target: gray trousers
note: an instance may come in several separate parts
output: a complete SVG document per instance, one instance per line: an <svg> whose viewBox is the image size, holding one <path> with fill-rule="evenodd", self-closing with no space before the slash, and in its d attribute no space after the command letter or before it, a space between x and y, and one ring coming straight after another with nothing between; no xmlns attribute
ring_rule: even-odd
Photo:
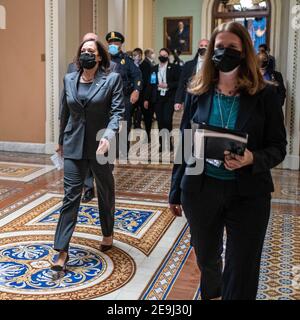
<svg viewBox="0 0 300 320"><path fill-rule="evenodd" d="M87 171L90 168L95 178L97 190L98 203L101 226L103 236L107 237L113 235L115 206L115 195L114 178L112 172L114 167L110 164L100 165L96 159L80 160L64 159L64 191L65 193L55 236L54 249L58 251L68 251L70 241L76 225L82 190Z"/></svg>
<svg viewBox="0 0 300 320"><path fill-rule="evenodd" d="M84 183L84 192L86 192L90 190L91 192L94 188L94 179L93 174L91 169L88 169L86 177Z"/></svg>

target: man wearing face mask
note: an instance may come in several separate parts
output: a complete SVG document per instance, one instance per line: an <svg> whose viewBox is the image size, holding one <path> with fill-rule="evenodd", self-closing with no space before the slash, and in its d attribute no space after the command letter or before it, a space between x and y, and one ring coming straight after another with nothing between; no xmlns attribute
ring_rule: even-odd
<svg viewBox="0 0 300 320"><path fill-rule="evenodd" d="M191 78L199 71L200 71L204 61L209 41L205 39L202 39L199 43L199 47L196 55L194 59L185 63L182 70L175 98L175 105L174 107L176 111L182 110L185 99L187 86Z"/></svg>
<svg viewBox="0 0 300 320"><path fill-rule="evenodd" d="M268 46L265 44L261 44L259 47L259 52L257 53L266 53L268 56L269 63L267 68L269 72L272 72L276 70L276 62L275 57L270 54L270 50Z"/></svg>
<svg viewBox="0 0 300 320"><path fill-rule="evenodd" d="M173 129L173 125L174 103L175 95L178 84L180 74L179 67L175 65L169 63L170 51L166 48L162 48L159 53L159 59L160 63L151 69L151 74L150 79L147 86L144 105L145 109L149 108L149 101L153 104L157 119L158 123L158 127L160 131L166 128L170 133ZM163 150L163 141L160 135L159 146L160 144L159 151L162 152ZM174 150L173 149L173 144L170 140L170 151Z"/></svg>
<svg viewBox="0 0 300 320"><path fill-rule="evenodd" d="M155 65L155 54L153 49L149 48L144 51L145 58L144 59L140 65L140 69L142 73L143 81L143 89L141 93L140 102L143 119L145 125L145 129L148 137L148 142L152 141L151 140L151 136L152 120L154 111L150 103L147 108L147 110L144 105L145 97L145 96L147 85L151 76L151 71L152 69Z"/></svg>
<svg viewBox="0 0 300 320"><path fill-rule="evenodd" d="M269 66L269 56L266 52L262 52L257 55L257 58L261 73L266 81L273 83L275 87L279 97L280 101L280 105L283 106L285 101L286 95L286 89L284 83L283 78L281 73L276 71L270 71Z"/></svg>
<svg viewBox="0 0 300 320"><path fill-rule="evenodd" d="M124 36L120 32L111 31L106 36L106 40L108 44L108 50L111 56L112 61L118 64L119 68L119 72L122 78L123 82L123 88L125 100L125 121L127 121L127 136L129 139L129 136L132 124L133 107L137 102L139 98L142 87L142 74L139 68L135 64L133 60L126 54L122 51L122 46L125 40ZM127 139L127 146L121 145L122 149L121 153L125 153L124 156L126 156L129 151L130 143ZM125 152L125 148L128 150Z"/></svg>
<svg viewBox="0 0 300 320"><path fill-rule="evenodd" d="M142 116L141 105L142 101L141 100L142 93L141 92L138 101L133 107L133 125L135 129L139 128L140 130L141 126ZM143 60L143 50L140 48L135 48L132 52L132 58L136 66L141 70L141 68L140 67Z"/></svg>

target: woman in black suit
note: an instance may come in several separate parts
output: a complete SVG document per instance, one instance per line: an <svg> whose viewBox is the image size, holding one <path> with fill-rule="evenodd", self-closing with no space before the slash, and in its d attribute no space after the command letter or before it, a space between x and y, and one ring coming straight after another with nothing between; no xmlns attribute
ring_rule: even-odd
<svg viewBox="0 0 300 320"><path fill-rule="evenodd" d="M145 97L144 105L145 109L149 109L149 103L153 104L155 113L157 118L158 126L159 130L167 129L170 133L172 131L173 127L174 101L181 71L179 67L169 62L170 51L166 48L162 48L159 53L159 58L160 63L152 68L150 78L148 81ZM162 137L159 138L160 152L162 152L163 146L163 142ZM170 149L173 150L173 145L170 140Z"/></svg>
<svg viewBox="0 0 300 320"><path fill-rule="evenodd" d="M64 86L60 120L60 132L58 152L64 156L64 189L65 193L55 236L54 249L59 252L58 259L51 268L56 271L65 270L68 259L68 248L76 223L83 185L87 170L91 169L96 181L99 210L103 239L99 249L104 252L112 247L115 205L115 195L114 180L112 172L113 166L107 162L106 164L98 164L95 154L105 155L110 147L111 142L119 128L119 121L123 119L124 108L122 79L119 74L109 71L110 63L109 56L105 48L98 40L87 40L80 45L77 55L77 63L79 71L67 74L64 79ZM100 130L102 130L100 141L96 137Z"/></svg>
<svg viewBox="0 0 300 320"><path fill-rule="evenodd" d="M286 156L286 134L283 113L273 86L265 83L259 69L251 39L246 29L239 23L232 22L219 26L213 33L202 71L196 75L191 83L181 126L181 131L191 128L191 120L195 123L202 123L246 132L249 136L247 148L243 156L224 151L224 162L206 160L202 174L190 175L190 165L185 162L174 166L169 200L171 212L176 216L181 216L183 209L190 226L192 243L197 257L197 262L201 272L201 299L256 299L258 285L260 261L262 249L270 214L271 194L274 190L270 169L281 163ZM224 270L221 256L223 249L223 239L224 227L227 235Z"/></svg>

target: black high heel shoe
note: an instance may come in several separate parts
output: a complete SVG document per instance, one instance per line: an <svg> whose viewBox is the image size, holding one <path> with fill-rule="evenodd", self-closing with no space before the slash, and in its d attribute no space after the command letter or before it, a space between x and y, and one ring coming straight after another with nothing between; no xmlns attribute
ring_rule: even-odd
<svg viewBox="0 0 300 320"><path fill-rule="evenodd" d="M113 247L113 241L114 233L112 233L112 244L110 245L100 244L100 248L99 248L101 252L105 252L109 250Z"/></svg>
<svg viewBox="0 0 300 320"><path fill-rule="evenodd" d="M51 270L57 272L65 272L66 270L67 264L69 260L69 256L68 254L65 260L63 265L55 264L51 266Z"/></svg>

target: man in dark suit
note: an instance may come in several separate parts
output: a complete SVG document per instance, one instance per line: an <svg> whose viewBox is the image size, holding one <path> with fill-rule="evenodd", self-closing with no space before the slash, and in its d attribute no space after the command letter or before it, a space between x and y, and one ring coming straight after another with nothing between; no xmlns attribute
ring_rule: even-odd
<svg viewBox="0 0 300 320"><path fill-rule="evenodd" d="M176 111L182 110L186 95L187 86L190 80L201 68L204 61L209 42L207 39L203 39L199 41L198 51L194 59L189 61L185 63L182 70L175 98L175 105L174 107Z"/></svg>
<svg viewBox="0 0 300 320"><path fill-rule="evenodd" d="M139 68L135 64L132 58L122 51L122 46L125 41L124 36L120 33L115 31L111 31L106 36L106 40L108 44L108 50L111 56L112 61L116 63L119 68L119 72L122 78L123 82L123 90L125 102L125 120L127 123L127 137L129 137L130 132L132 124L133 107L137 102L139 98L142 87L142 74ZM129 151L130 145L129 139L127 139L127 146L120 145L121 149L119 154L126 157Z"/></svg>
<svg viewBox="0 0 300 320"><path fill-rule="evenodd" d="M180 70L178 66L169 63L170 51L166 48L162 48L159 53L159 59L160 63L152 68L151 72L150 81L148 81L146 92L144 105L145 109L149 109L149 101L153 104L157 119L158 123L158 127L160 131L166 129L171 133L173 126L174 103L175 95L180 75ZM159 145L160 143L159 151L162 152L163 148L163 141L160 135ZM173 149L173 144L170 140L170 151L174 150Z"/></svg>
<svg viewBox="0 0 300 320"><path fill-rule="evenodd" d="M154 50L152 49L146 49L144 53L145 57L141 64L139 66L142 73L143 83L143 87L139 101L140 106L143 119L145 125L145 129L148 137L148 142L152 141L151 140L151 130L152 126L153 110L151 103L147 109L144 106L145 97L147 85L150 81L151 71L155 64L154 60L155 58Z"/></svg>
<svg viewBox="0 0 300 320"><path fill-rule="evenodd" d="M275 57L270 54L270 50L268 46L265 44L261 44L259 47L259 53L265 53L267 54L269 58L269 62L267 70L269 73L273 73L276 69L276 62Z"/></svg>
<svg viewBox="0 0 300 320"><path fill-rule="evenodd" d="M179 50L182 52L188 51L189 47L189 31L187 27L185 26L183 21L179 21L178 24L178 26L176 30L172 35L168 36L168 39L170 43L170 49L173 50Z"/></svg>

